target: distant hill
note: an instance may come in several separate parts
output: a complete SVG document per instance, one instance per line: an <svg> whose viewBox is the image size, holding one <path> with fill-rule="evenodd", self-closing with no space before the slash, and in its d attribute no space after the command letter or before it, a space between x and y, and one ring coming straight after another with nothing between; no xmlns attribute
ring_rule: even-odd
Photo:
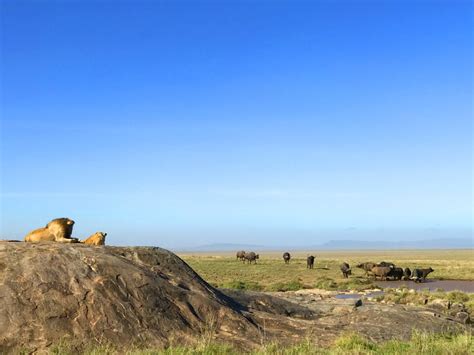
<svg viewBox="0 0 474 355"><path fill-rule="evenodd" d="M278 245L268 245L221 243L210 244L187 248L181 248L182 250L193 251L226 251L249 250L263 251L296 250L363 250L407 249L471 249L474 245L472 239L466 238L457 238L453 239L432 239L408 241L382 241L378 240L374 241L358 240L333 240L320 244Z"/></svg>
<svg viewBox="0 0 474 355"><path fill-rule="evenodd" d="M473 243L472 239L465 238L460 238L456 239L434 239L428 240L406 241L368 241L346 240L332 240L319 246L320 249L466 249L473 248Z"/></svg>

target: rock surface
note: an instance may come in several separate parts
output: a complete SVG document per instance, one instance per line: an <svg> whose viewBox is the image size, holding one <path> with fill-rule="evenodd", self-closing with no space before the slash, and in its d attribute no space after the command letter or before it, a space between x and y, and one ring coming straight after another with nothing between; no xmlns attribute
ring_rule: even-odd
<svg viewBox="0 0 474 355"><path fill-rule="evenodd" d="M206 283L184 262L171 252L158 248L91 247L87 245L47 243L42 244L8 243L1 242L0 250L0 352L25 347L32 350L45 348L60 341L75 343L79 347L104 340L120 346L143 344L150 347L165 346L173 339L187 339L212 328L223 338L229 337L233 339L254 334L258 331L253 321L242 313L239 305Z"/></svg>
<svg viewBox="0 0 474 355"><path fill-rule="evenodd" d="M356 332L374 341L383 341L391 339L409 339L413 329L430 332L466 332L466 326L425 307L383 304L367 301L356 305L354 299L340 299L320 290L305 290L294 292L265 293L215 289L208 284L177 256L165 249L148 247L94 247L78 244L58 244L54 243L34 244L0 242L0 353L16 353L20 349L36 352L63 341L79 350L98 343L109 343L124 349L133 346L152 348L166 346L171 343L190 345L204 338L228 342L247 351L266 342L277 341L283 344L296 343L309 338L317 346L328 346L339 336L348 332Z"/></svg>

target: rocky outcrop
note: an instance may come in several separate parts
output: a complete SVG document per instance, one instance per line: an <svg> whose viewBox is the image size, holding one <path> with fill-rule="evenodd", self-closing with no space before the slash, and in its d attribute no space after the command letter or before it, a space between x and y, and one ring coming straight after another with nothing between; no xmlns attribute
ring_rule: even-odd
<svg viewBox="0 0 474 355"><path fill-rule="evenodd" d="M315 334L312 340L320 346L329 346L337 336L347 333L356 333L375 342L382 342L395 339L408 341L411 337L414 330L431 334L442 333L458 333L473 332L473 327L461 325L464 315L458 320L446 314L434 311L424 306L414 306L398 304L383 304L376 302L369 302L366 297L362 302L361 297L340 298L331 296L333 293L322 290L302 290L279 293L273 293L273 296L296 304L300 307L305 307L315 315L312 321L301 321L299 325L300 334L309 333ZM266 317L266 314L261 314L260 318ZM258 298L252 301L258 303ZM268 320L265 324L271 324Z"/></svg>
<svg viewBox="0 0 474 355"><path fill-rule="evenodd" d="M68 245L55 243L33 244L0 242L0 350L7 352L15 349L24 348L32 350L45 348L60 341L76 344L78 349L93 343L106 341L118 346L138 345L142 344L152 348L165 346L173 339L183 342L196 336L212 327L218 337L236 339L254 334L258 329L253 322L242 313L241 306L209 285L175 254L160 248L93 247L77 244Z"/></svg>

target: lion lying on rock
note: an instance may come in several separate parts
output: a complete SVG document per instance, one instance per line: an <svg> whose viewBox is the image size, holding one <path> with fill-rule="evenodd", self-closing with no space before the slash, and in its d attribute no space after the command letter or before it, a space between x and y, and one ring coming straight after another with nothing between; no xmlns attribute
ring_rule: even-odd
<svg viewBox="0 0 474 355"><path fill-rule="evenodd" d="M73 227L75 222L68 218L57 218L48 223L45 227L34 230L27 234L25 238L24 237L25 242L44 242L49 241L65 243L77 243L80 241L76 238L71 238Z"/></svg>
<svg viewBox="0 0 474 355"><path fill-rule="evenodd" d="M80 242L82 243L90 245L105 245L105 238L107 235L107 233L99 232L97 232L95 233L86 239Z"/></svg>

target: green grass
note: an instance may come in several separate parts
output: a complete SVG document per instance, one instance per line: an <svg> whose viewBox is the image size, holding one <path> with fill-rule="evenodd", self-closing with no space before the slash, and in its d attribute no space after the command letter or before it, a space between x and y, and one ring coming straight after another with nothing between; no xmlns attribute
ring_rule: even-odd
<svg viewBox="0 0 474 355"><path fill-rule="evenodd" d="M306 285L302 283L302 281L298 279L296 279L288 282L280 282L272 284L268 287L269 292L270 291L279 291L283 292L288 291L296 291L305 288Z"/></svg>
<svg viewBox="0 0 474 355"><path fill-rule="evenodd" d="M334 290L339 289L363 289L372 287L372 282L359 275L348 280L343 278L339 270L339 261L325 261L323 265L319 262L313 270L306 269L306 260L294 260L288 265L279 260L273 259L262 259L256 264L245 264L232 258L200 257L187 257L183 259L209 283L216 287L264 291L285 291L309 288L322 288Z"/></svg>
<svg viewBox="0 0 474 355"><path fill-rule="evenodd" d="M395 355L410 354L429 355L470 354L474 353L474 344L472 335L468 333L455 335L445 334L440 335L434 334L414 332L410 341L393 340L383 343L377 344L366 339L356 334L350 334L337 339L333 347L329 350L329 354L374 354Z"/></svg>
<svg viewBox="0 0 474 355"><path fill-rule="evenodd" d="M257 282L251 281L229 281L231 282L227 282L222 285L223 288L228 288L232 289L245 290L260 291L262 290L262 286Z"/></svg>
<svg viewBox="0 0 474 355"><path fill-rule="evenodd" d="M315 252L294 252L290 264L284 264L280 253L261 253L257 264L245 264L236 260L233 253L222 253L211 256L203 254L183 254L179 255L208 282L217 287L268 291L283 290L291 290L309 288L319 288L331 290L361 290L374 287L372 281L367 279L363 270L356 268L356 264L366 261L390 261L401 267L432 267L436 270L429 277L439 279L450 279L469 280L473 278L474 272L474 259L471 251L465 250L446 251L442 250L437 251L392 251L388 252L376 251L337 251ZM348 279L344 279L338 267L344 260L352 266L352 276ZM311 270L306 269L306 258L308 254L316 255L315 269Z"/></svg>
<svg viewBox="0 0 474 355"><path fill-rule="evenodd" d="M303 355L307 354L316 355L368 354L400 355L404 354L423 355L466 355L474 353L474 344L471 333L457 334L439 334L421 333L415 331L409 341L396 340L380 343L373 342L355 333L347 334L340 337L330 346L326 348L321 348L312 343L309 338L295 345L285 346L275 342L262 345L255 349L250 349L245 353L259 355ZM173 346L166 349L134 349L128 350L120 349L121 353L129 355L200 355L241 354L245 352L229 344L210 342L205 341L192 346ZM113 346L99 346L87 349L81 354L90 355L109 355L116 354L119 350ZM50 354L66 355L78 353L76 351L63 345L50 348Z"/></svg>

